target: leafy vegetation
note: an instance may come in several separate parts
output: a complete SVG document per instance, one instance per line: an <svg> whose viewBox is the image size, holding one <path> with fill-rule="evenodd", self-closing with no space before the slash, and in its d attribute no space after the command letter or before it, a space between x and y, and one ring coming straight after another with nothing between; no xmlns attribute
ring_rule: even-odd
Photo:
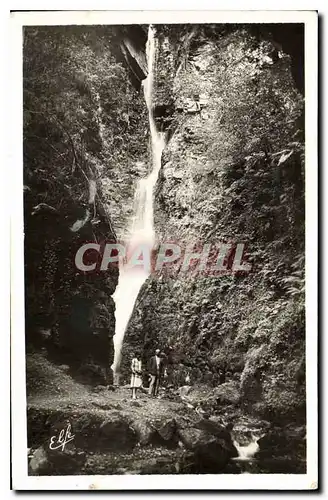
<svg viewBox="0 0 328 500"><path fill-rule="evenodd" d="M304 161L303 98L296 89L291 72L291 57L276 48L272 41L256 38L249 27L241 26L225 31L211 31L211 35L196 27L192 32L185 27L160 30L158 99L160 103L165 98L174 102L175 111L171 120L170 141L163 155L164 163L157 195L156 227L160 241L176 241L182 244L199 244L223 242L245 242L247 247L247 259L253 265L251 274L208 277L181 275L171 279L163 275L157 283L155 277L147 284L137 304L128 332L128 343L135 344L144 339L145 350L150 352L157 343L174 345L176 356L184 366L189 366L196 380L214 383L220 370L240 379L241 394L250 411L264 413L272 417L303 411L305 403L304 324ZM166 70L163 62L169 46L174 59Z"/></svg>

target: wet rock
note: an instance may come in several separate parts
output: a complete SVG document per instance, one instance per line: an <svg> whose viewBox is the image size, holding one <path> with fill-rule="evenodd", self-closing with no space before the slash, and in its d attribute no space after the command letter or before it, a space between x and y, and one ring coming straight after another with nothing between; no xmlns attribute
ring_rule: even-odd
<svg viewBox="0 0 328 500"><path fill-rule="evenodd" d="M136 89L140 89L141 82L147 75L147 66L144 48L146 42L143 30L137 26L127 27L121 28L121 38L120 48L123 58L125 66L128 68L130 80ZM143 38L142 43L140 43L140 33Z"/></svg>
<svg viewBox="0 0 328 500"><path fill-rule="evenodd" d="M259 439L258 443L260 448L261 456L268 453L271 455L280 450L281 452L286 446L286 436L282 433L276 431L272 431L267 434Z"/></svg>
<svg viewBox="0 0 328 500"><path fill-rule="evenodd" d="M289 428L277 428L270 431L258 440L259 450L257 456L260 458L265 458L278 457L290 455L304 457L306 449L306 437L304 425L299 427Z"/></svg>
<svg viewBox="0 0 328 500"><path fill-rule="evenodd" d="M225 441L214 436L203 430L192 427L188 429L179 429L178 433L182 442L188 450L193 452L201 472L205 469L209 472L217 472L223 468L228 462L231 456L232 456L226 445Z"/></svg>
<svg viewBox="0 0 328 500"><path fill-rule="evenodd" d="M212 420L205 419L201 419L194 425L198 428L216 436L227 440L227 441L231 440L231 438L230 434L226 428L224 426L217 422Z"/></svg>
<svg viewBox="0 0 328 500"><path fill-rule="evenodd" d="M304 425L300 425L296 427L293 424L285 427L285 432L288 434L289 438L301 439L305 439L306 437L306 426Z"/></svg>

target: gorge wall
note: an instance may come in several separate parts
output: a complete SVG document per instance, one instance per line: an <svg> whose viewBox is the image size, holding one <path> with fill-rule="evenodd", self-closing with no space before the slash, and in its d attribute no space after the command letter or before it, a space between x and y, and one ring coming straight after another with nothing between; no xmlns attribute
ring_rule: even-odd
<svg viewBox="0 0 328 500"><path fill-rule="evenodd" d="M145 362L156 346L173 346L176 383L183 384L187 372L193 382L216 385L222 372L239 387L241 403L249 410L273 418L277 415L304 416L305 394L304 303L304 173L302 76L295 70L296 62L302 55L302 42L299 38L298 52L282 43L277 27L254 30L251 26L174 25L157 27L158 49L156 56L155 110L158 126L167 131L169 140L162 157L162 167L155 194L155 228L159 242L174 241L184 246L224 242L244 242L252 269L250 274L229 274L217 277L193 276L178 269L174 278L163 273L149 278L139 296L126 333L123 357L127 364L135 347L142 347ZM300 34L300 26L289 26L297 38Z"/></svg>
<svg viewBox="0 0 328 500"><path fill-rule="evenodd" d="M141 27L55 27L46 26L24 28L24 185L26 336L28 353L43 347L53 359L66 364L77 374L96 383L110 381L114 351L112 339L115 331L114 304L112 297L118 282L118 269L112 268L106 272L84 273L78 270L74 262L76 252L81 245L92 242L100 243L123 238L127 220L131 217L135 180L146 173L149 137L147 111L140 88L141 81L145 76L145 46L148 30ZM36 377L34 364L27 376ZM89 252L90 262L98 257Z"/></svg>

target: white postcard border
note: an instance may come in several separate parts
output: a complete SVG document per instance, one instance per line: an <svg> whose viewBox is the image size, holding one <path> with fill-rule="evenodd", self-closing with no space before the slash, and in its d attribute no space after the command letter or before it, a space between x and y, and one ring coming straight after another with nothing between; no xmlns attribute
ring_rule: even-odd
<svg viewBox="0 0 328 500"><path fill-rule="evenodd" d="M11 327L12 405L12 442L13 488L17 490L95 490L99 489L118 490L178 490L182 489L221 490L227 489L242 490L296 490L316 488L318 475L317 454L318 441L317 432L317 258L318 235L317 230L317 173L318 169L317 156L317 13L313 11L127 11L96 12L62 11L58 12L29 12L12 14L10 34L10 77L11 85L9 127L11 179ZM306 328L306 348L307 366L306 371L307 407L307 474L249 474L233 475L159 475L139 476L135 475L113 476L27 476L27 453L25 353L24 283L23 179L22 122L22 25L92 24L180 23L197 23L209 22L214 23L305 22L305 41L306 145Z"/></svg>

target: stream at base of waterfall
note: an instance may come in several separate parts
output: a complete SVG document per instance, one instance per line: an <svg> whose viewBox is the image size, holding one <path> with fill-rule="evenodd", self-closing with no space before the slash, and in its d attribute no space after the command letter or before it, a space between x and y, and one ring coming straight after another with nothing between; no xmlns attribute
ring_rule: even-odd
<svg viewBox="0 0 328 500"><path fill-rule="evenodd" d="M127 236L127 251L141 245L151 252L155 242L155 234L153 218L153 192L158 176L161 165L161 157L165 144L165 134L157 130L153 112L152 102L154 81L154 70L156 49L155 29L150 25L146 50L148 65L148 75L143 84L145 99L148 111L151 141L151 170L148 176L139 180L134 197L133 216ZM114 339L114 362L112 368L114 372L114 379L118 382L122 346L125 332L140 290L150 273L144 266L129 268L122 259L119 266L119 279L117 288L113 296L115 303L115 313L116 325Z"/></svg>

